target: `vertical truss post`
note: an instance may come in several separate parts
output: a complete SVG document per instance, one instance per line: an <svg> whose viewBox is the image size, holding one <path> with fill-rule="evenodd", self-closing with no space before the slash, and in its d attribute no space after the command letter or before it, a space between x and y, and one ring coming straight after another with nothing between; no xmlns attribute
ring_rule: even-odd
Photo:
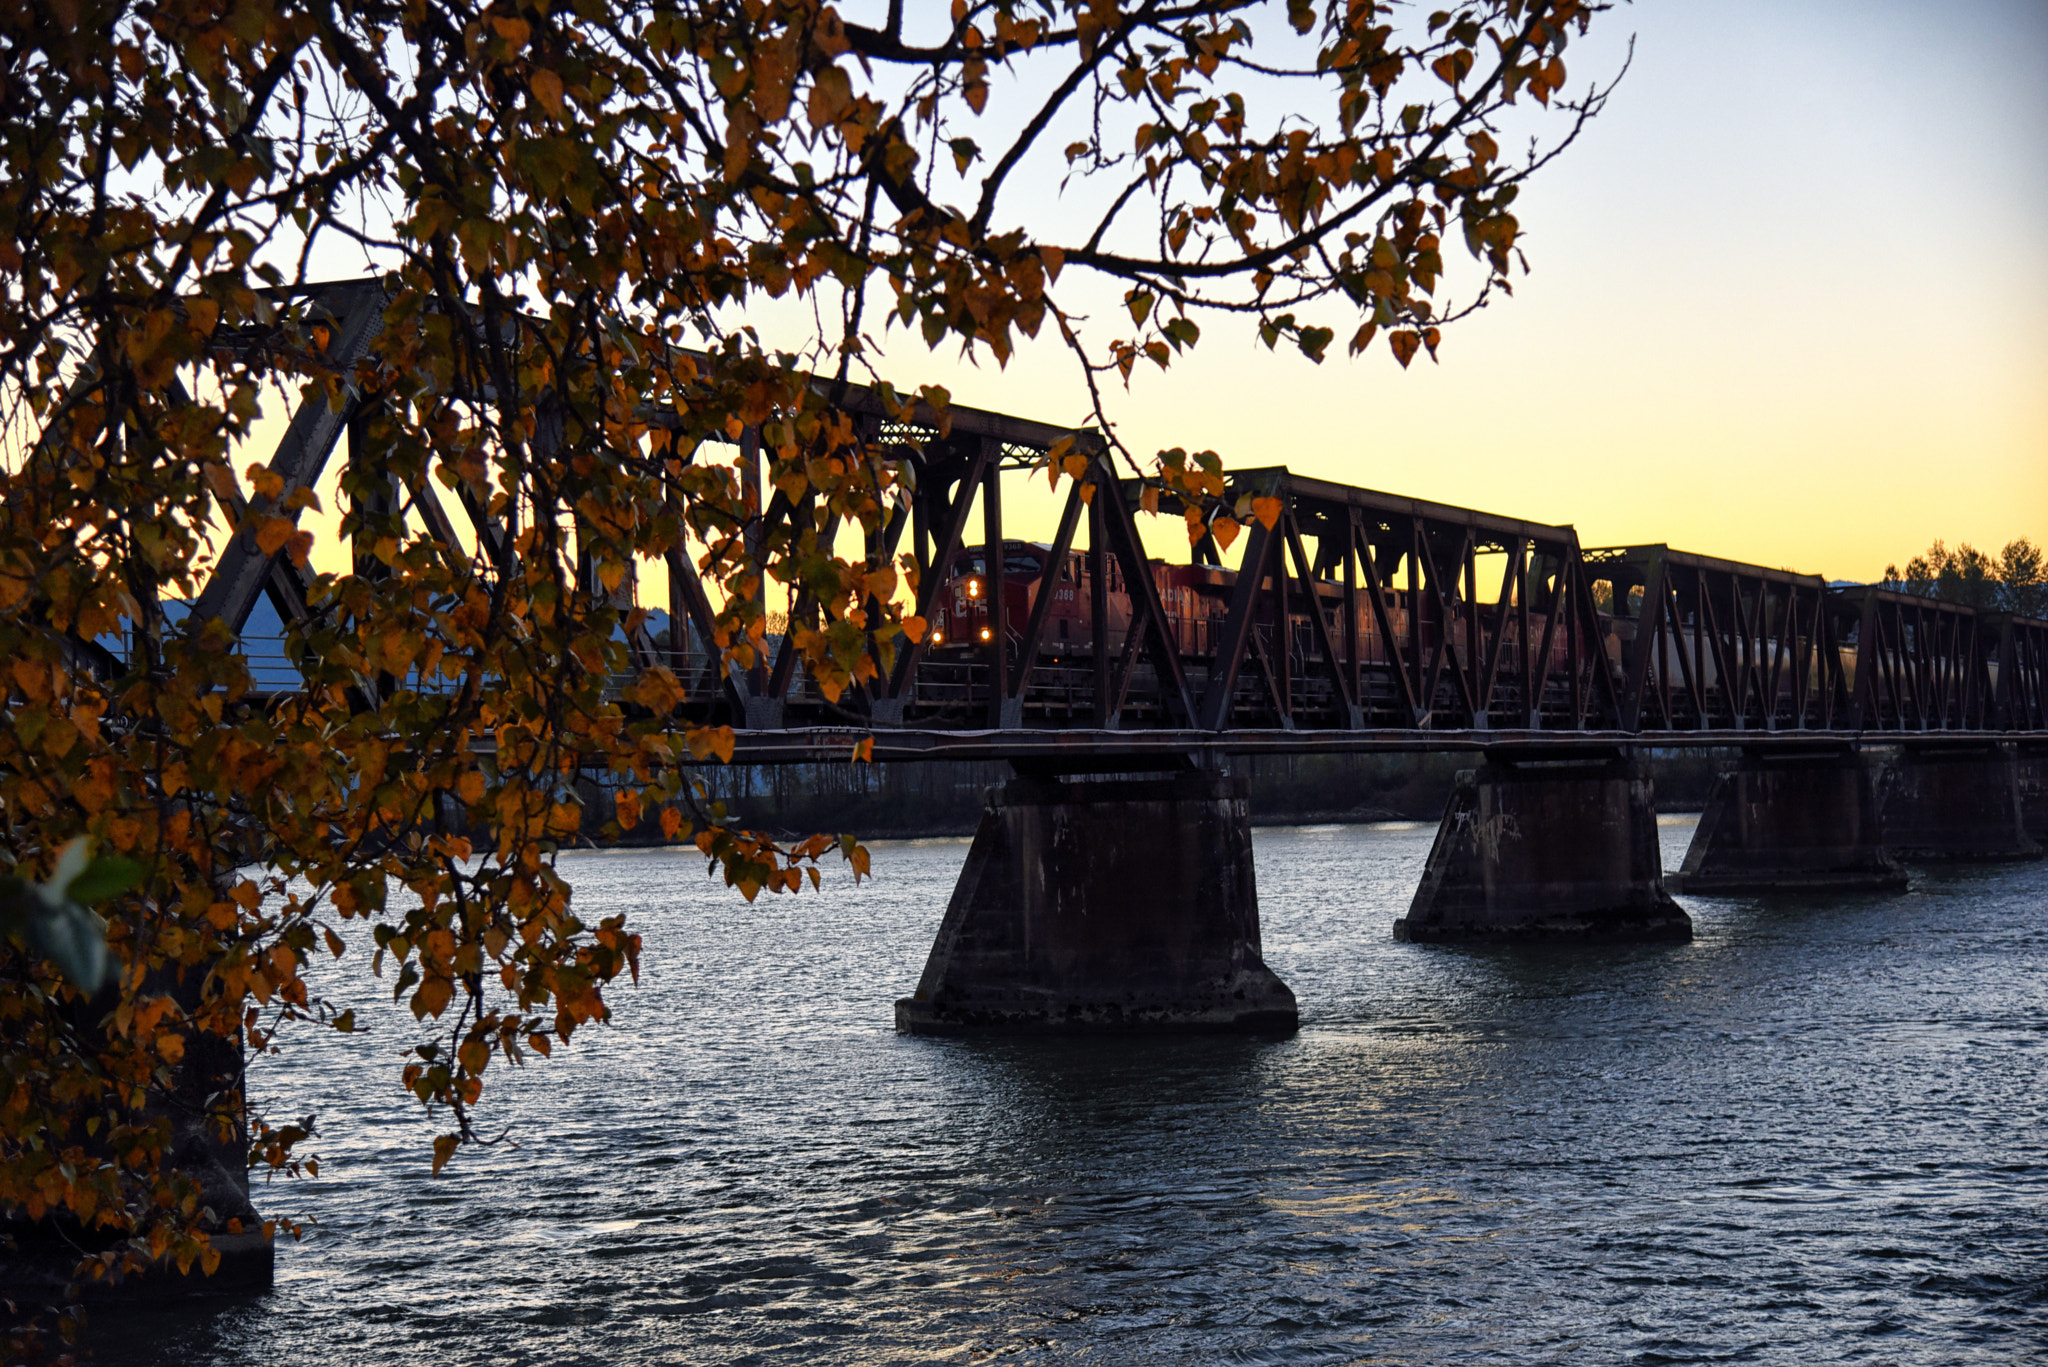
<svg viewBox="0 0 2048 1367"><path fill-rule="evenodd" d="M1089 546L1086 562L1090 585L1091 624L1091 657L1093 713L1097 728L1108 729L1113 726L1110 695L1109 620L1107 530L1104 500L1112 496L1113 480L1098 479L1088 506Z"/></svg>
<svg viewBox="0 0 2048 1367"><path fill-rule="evenodd" d="M1858 623L1856 644L1858 665L1845 721L1850 729L1857 730L1875 727L1881 723L1877 689L1877 676L1883 664L1877 600L1874 593L1866 592L1863 596Z"/></svg>
<svg viewBox="0 0 2048 1367"><path fill-rule="evenodd" d="M386 525L400 516L401 506L398 484L385 462L370 450L368 404L359 403L350 410L346 425L346 463L359 503L351 553L352 571L357 577L380 584L390 576L390 566L376 554L377 541L386 535L403 535L402 526L392 532ZM373 691L372 704L379 704L396 690L397 680L387 672L379 672L368 682Z"/></svg>
<svg viewBox="0 0 2048 1367"><path fill-rule="evenodd" d="M1275 624L1272 639L1274 644L1272 666L1277 714L1283 729L1293 729L1292 686L1292 620L1287 559L1276 538L1273 569Z"/></svg>
<svg viewBox="0 0 2048 1367"><path fill-rule="evenodd" d="M760 429L750 425L743 429L740 441L741 478L750 514L742 536L746 561L755 578L754 609L766 617L766 598L765 546L767 530L767 506L763 498ZM765 699L769 670L767 661L757 652L754 664L747 674L746 684L750 703L748 725L752 725L756 709L752 705L753 699Z"/></svg>
<svg viewBox="0 0 2048 1367"><path fill-rule="evenodd" d="M1418 727L1426 726L1434 707L1434 688L1425 686L1422 635L1423 577L1422 527L1419 518L1410 518L1408 524L1407 573L1408 577L1407 600L1409 648L1409 659L1414 671L1412 690L1413 698L1412 724ZM1443 624L1439 621L1439 635L1441 639Z"/></svg>
<svg viewBox="0 0 2048 1367"><path fill-rule="evenodd" d="M1523 698L1524 725L1532 730L1541 726L1540 690L1541 686L1535 675L1535 662L1531 655L1529 595L1537 547L1533 540L1518 539L1517 564L1514 593Z"/></svg>
<svg viewBox="0 0 2048 1367"><path fill-rule="evenodd" d="M1353 716L1352 727L1361 729L1364 724L1364 688L1360 662L1358 623L1358 585L1356 544L1351 527L1347 525L1341 557L1344 587L1343 608L1343 669ZM1328 534L1326 522L1322 537ZM1352 513L1350 521L1355 522L1356 514Z"/></svg>
<svg viewBox="0 0 2048 1367"><path fill-rule="evenodd" d="M1468 705L1468 724L1476 730L1487 727L1487 699L1481 690L1484 657L1483 628L1477 600L1476 542L1468 531L1461 549L1463 599L1461 607L1465 640L1464 658L1458 662Z"/></svg>
<svg viewBox="0 0 2048 1367"><path fill-rule="evenodd" d="M1635 636L1631 644L1622 698L1622 730L1633 732L1643 730L1643 712L1651 677L1650 670L1653 652L1662 635L1665 570L1665 558L1660 552L1652 558L1642 585L1641 607L1635 616ZM1617 584L1617 614L1626 605L1627 590ZM1658 658L1656 676L1658 690L1663 691L1663 661Z"/></svg>
<svg viewBox="0 0 2048 1367"><path fill-rule="evenodd" d="M994 437L983 437L983 512L987 607L990 638L988 645L988 725L998 729L1006 725L1006 705L1010 701L1006 604L1007 569L1005 559L1000 478L1001 443Z"/></svg>

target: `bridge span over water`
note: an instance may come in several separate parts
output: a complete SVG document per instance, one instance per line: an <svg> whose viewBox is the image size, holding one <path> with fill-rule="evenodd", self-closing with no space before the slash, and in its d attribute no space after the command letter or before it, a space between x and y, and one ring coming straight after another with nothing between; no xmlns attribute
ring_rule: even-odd
<svg viewBox="0 0 2048 1367"><path fill-rule="evenodd" d="M920 570L914 611L930 628L868 682L831 699L809 679L787 635L750 669L728 669L712 642L716 607L692 545L680 542L645 573L665 577L669 612L627 642L636 667L667 666L691 685L675 720L735 727L734 763L840 762L865 742L876 762L1007 759L1017 777L992 795L920 985L897 1009L903 1029L1268 1028L1293 1022L1294 998L1261 961L1247 807L1229 758L1267 752L1471 751L1412 906L1395 933L1414 940L1684 940L1691 924L1664 888L1643 749L1708 745L1737 751L1677 877L1688 890L1846 891L1901 886L1904 859L2037 857L2048 821L2048 622L1657 546L1582 548L1574 529L1334 483L1271 466L1229 472L1222 503L1248 513L1229 555L1209 515L1182 564L1148 554L1140 509L1185 515L1174 495L1118 475L1097 434L969 407L904 412L857 388L842 401L866 438L911 462L916 489L864 545L871 566L910 550ZM306 570L241 534L230 543L192 613L223 620L255 652L261 604L289 627L317 618ZM283 498L318 481L339 448L356 471L377 467L355 397L338 410L318 399L298 411L270 463ZM483 575L508 534L475 498L391 483L409 518ZM1003 506L1056 447L1086 457L1045 543L1010 536ZM374 282L346 282L305 296L333 328L329 354L347 366L373 346L383 298ZM810 495L762 494L757 433L747 430L736 454L754 489L750 548L791 520L817 518ZM817 607L797 598L788 618L814 621Z"/></svg>

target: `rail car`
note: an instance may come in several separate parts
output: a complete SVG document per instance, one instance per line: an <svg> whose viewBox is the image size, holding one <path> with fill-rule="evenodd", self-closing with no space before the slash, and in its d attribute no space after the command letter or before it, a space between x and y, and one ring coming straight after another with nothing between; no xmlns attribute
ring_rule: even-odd
<svg viewBox="0 0 2048 1367"><path fill-rule="evenodd" d="M934 647L984 647L992 640L995 596L1001 594L1002 616L1010 644L1018 645L1038 597L1051 547L1042 543L1005 542L1001 576L990 575L985 552L979 548L958 552L940 594L933 639ZM1230 569L1152 561L1148 564L1178 653L1185 659L1202 661L1215 653L1238 574ZM1093 650L1093 592L1087 555L1070 550L1052 581L1053 598L1039 642L1040 654L1054 657ZM1107 649L1114 655L1124 651L1133 616L1130 593L1118 562L1106 561ZM1376 617L1361 590L1357 627L1361 663L1387 664L1390 658ZM1342 585L1319 580L1315 588L1331 632L1341 631L1344 593ZM1311 655L1318 649L1304 603L1291 611L1290 647L1299 655ZM1411 630L1405 590L1389 594L1388 617L1397 634ZM1440 629L1433 602L1425 596L1420 626L1424 649L1434 649ZM1272 648L1274 611L1269 604L1256 624L1268 649Z"/></svg>
<svg viewBox="0 0 2048 1367"><path fill-rule="evenodd" d="M1018 650L1043 584L1053 593L1032 661L1012 657L1012 666L1057 673L1061 667L1089 662L1094 649L1094 594L1089 556L1070 550L1049 582L1045 574L1050 545L1010 540L1003 544L1000 573L992 573L985 547L957 551L935 600L930 643L934 663L967 665L986 655L999 614L1008 648ZM1442 646L1444 609L1435 595L1387 589L1381 611L1375 611L1363 586L1356 593L1355 635L1365 703L1391 707L1398 691L1390 673L1401 659L1434 658ZM1332 701L1321 637L1308 613L1308 585L1291 579L1288 621L1283 631L1271 595L1261 596L1239 688L1255 692L1262 677L1284 678L1301 707L1314 708ZM1219 650L1238 573L1226 568L1152 561L1148 564L1176 652L1196 681L1203 681ZM1115 558L1105 559L1106 650L1111 657L1124 656L1134 616L1129 587ZM1532 651L1549 635L1549 668L1537 667L1568 693L1571 655L1563 633L1546 633L1547 615L1534 611L1527 615ZM1343 651L1346 591L1340 582L1316 579L1313 593L1331 641ZM1510 621L1502 649L1518 660L1520 616Z"/></svg>
<svg viewBox="0 0 2048 1367"><path fill-rule="evenodd" d="M931 642L934 662L971 671L993 639L997 600L1012 668L1042 671L1049 680L1091 661L1095 640L1090 557L1071 550L1048 582L1045 573L1050 545L1007 540L999 573L992 574L984 547L957 551L935 602ZM1664 636L1652 658L1653 688L1663 698L1649 709L1680 728L1709 723L1732 709L1721 679L1722 659L1746 676L1740 709L1755 721L1793 718L1803 699L1827 691L1844 698L1855 689L1859 649L1853 640L1822 644L1807 637L1723 643L1719 650L1688 620ZM1390 715L1397 693L1392 671L1402 660L1465 659L1491 645L1463 640L1455 618L1451 642L1443 642L1444 609L1438 596L1391 588L1377 613L1362 585L1355 599L1360 701L1368 710ZM1293 579L1288 624L1281 630L1271 595L1262 596L1239 686L1248 695L1280 678L1303 709L1331 704L1322 640L1308 614L1308 586ZM1202 683L1216 659L1238 574L1230 569L1153 561L1148 564L1178 656L1194 681ZM1497 652L1506 660L1519 660L1524 619L1535 651L1549 638L1549 660L1530 662L1545 679L1533 710L1512 679L1503 698L1507 712L1545 710L1570 688L1573 663L1564 631L1551 631L1547 613L1511 614ZM1597 612L1598 654L1618 689L1626 676L1639 618ZM1124 657L1134 613L1120 564L1105 560L1106 651L1114 658ZM1338 582L1318 579L1313 590L1330 640L1343 650L1345 590ZM1023 636L1043 584L1053 593L1033 660L1018 658ZM1437 695L1423 704L1451 715L1459 710L1453 684L1440 681ZM1997 663L1990 663L1988 684L1995 688Z"/></svg>

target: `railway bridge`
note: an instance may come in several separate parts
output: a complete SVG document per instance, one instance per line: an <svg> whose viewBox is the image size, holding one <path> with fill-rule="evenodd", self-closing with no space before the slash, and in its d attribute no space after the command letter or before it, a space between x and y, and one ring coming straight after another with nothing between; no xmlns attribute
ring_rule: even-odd
<svg viewBox="0 0 2048 1367"><path fill-rule="evenodd" d="M1869 890L1903 885L1902 860L2036 858L2048 825L2048 623L1653 545L1583 548L1574 529L1307 478L1279 464L1230 472L1224 502L1252 510L1233 561L1210 527L1178 565L1147 553L1140 512L1183 513L1172 495L1117 475L1094 433L968 407L905 412L858 388L844 400L868 441L898 449L918 472L915 491L865 547L871 565L910 549L920 569L914 610L931 626L871 681L830 698L809 679L787 636L749 669L729 668L711 643L716 607L688 543L611 591L623 601L665 576L669 611L628 643L637 663L666 665L692 685L677 718L735 727L734 763L841 761L864 743L876 763L1004 759L1016 776L992 794L919 984L896 1008L904 1031L1291 1028L1296 1001L1262 960L1247 802L1232 757L1277 752L1469 752L1399 937L1417 941L1685 940L1692 927L1666 886L1703 892ZM253 654L267 631L313 618L305 571L244 533L231 542L192 613L224 620ZM1680 871L1660 868L1645 750L1704 745L1740 755L1722 779ZM317 482L339 448L358 469L376 466L355 407L313 400L295 415L269 466L284 494ZM448 552L485 562L506 533L471 499L450 512L430 482L390 492ZM1003 503L1056 447L1086 457L1046 542L1009 535ZM331 355L346 364L372 344L382 301L374 283L342 283L308 297L332 321ZM783 519L816 516L807 500L761 492L758 436L745 431L735 454L753 480L754 546Z"/></svg>

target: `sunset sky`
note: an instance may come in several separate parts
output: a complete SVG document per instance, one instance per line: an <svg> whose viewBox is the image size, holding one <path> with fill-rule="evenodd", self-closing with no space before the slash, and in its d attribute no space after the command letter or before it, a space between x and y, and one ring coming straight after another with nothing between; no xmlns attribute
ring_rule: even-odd
<svg viewBox="0 0 2048 1367"><path fill-rule="evenodd" d="M1111 410L1133 450L1214 447L1233 465L1280 464L1337 480L1579 527L1583 545L1661 541L1701 552L1843 578L1870 579L1940 537L1994 549L2016 536L2048 539L2048 5L2039 1L1647 0L1606 16L1571 50L1573 85L1617 68L1632 33L1635 61L1601 121L1526 190L1518 207L1533 271L1514 296L1447 333L1441 364L1402 372L1382 347L1357 360L1272 355L1218 319L1194 356L1167 374L1142 373ZM948 372L957 400L1052 418L1073 413L1076 387L1064 358L1044 347L1002 371ZM896 356L921 375L930 365L905 345Z"/></svg>
<svg viewBox="0 0 2048 1367"><path fill-rule="evenodd" d="M1644 0L1606 15L1570 51L1571 93L1618 71L1633 37L1634 62L1601 120L1526 189L1517 207L1532 268L1512 297L1447 331L1440 361L1401 372L1382 344L1358 360L1267 353L1238 320L1206 319L1203 344L1166 374L1146 368L1109 405L1124 441L1143 457L1164 446L1217 449L1233 467L1283 463L1304 474L1577 527L1584 546L1650 542L1842 579L1871 579L1940 538L1994 550L2018 535L2048 541L2048 4L2040 0ZM1003 370L933 356L898 330L879 368L904 388L938 379L962 402L1067 424L1087 420L1086 398L1070 356L1041 340ZM1006 495L1013 535L1049 537L1055 506ZM316 519L322 568L346 566L330 518ZM1185 540L1163 525L1147 540L1179 559ZM1099 338L1119 311L1113 291L1095 302ZM1028 212L1058 218L1049 181ZM773 310L751 318L774 338Z"/></svg>

